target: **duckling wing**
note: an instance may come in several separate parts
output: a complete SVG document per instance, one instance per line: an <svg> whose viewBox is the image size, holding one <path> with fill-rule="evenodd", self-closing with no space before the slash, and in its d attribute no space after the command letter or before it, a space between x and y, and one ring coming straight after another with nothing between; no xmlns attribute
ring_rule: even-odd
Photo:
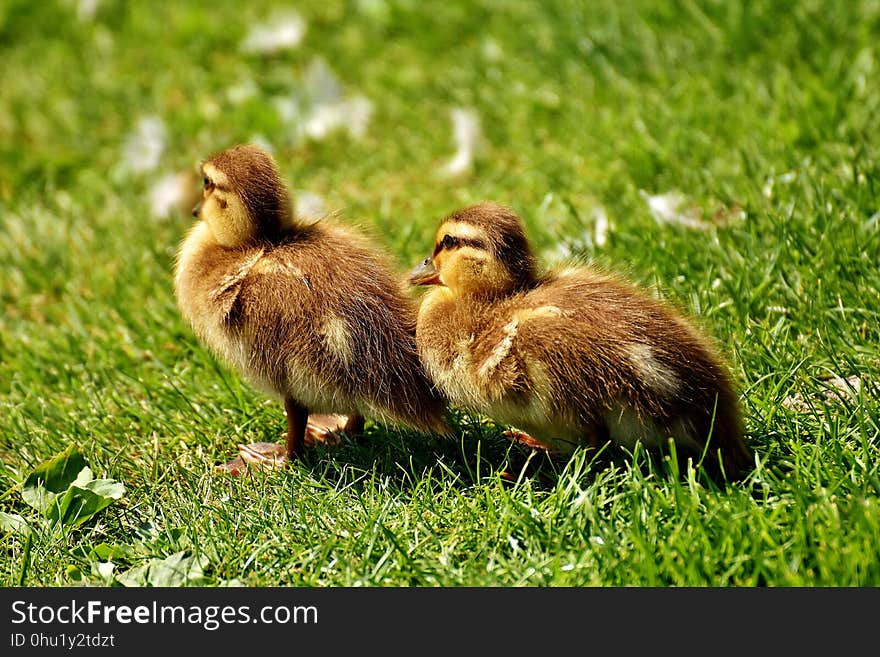
<svg viewBox="0 0 880 657"><path fill-rule="evenodd" d="M375 369L367 365L388 350L386 337L397 328L397 314L388 307L394 299L383 286L383 277L367 254L353 247L343 249L326 234L319 245L316 240L277 249L269 253L253 267L241 295L241 311L249 325L256 352L271 355L275 365L287 364L309 373L326 385L355 390Z"/></svg>
<svg viewBox="0 0 880 657"><path fill-rule="evenodd" d="M499 398L503 395L534 408L536 403L550 416L589 425L623 404L638 414L665 425L683 415L700 423L719 395L719 414L734 415L731 387L722 365L709 344L682 316L641 292L610 280L585 278L560 280L526 297L529 305L512 312L492 350L474 366L488 394Z"/></svg>
<svg viewBox="0 0 880 657"><path fill-rule="evenodd" d="M275 249L253 266L241 292L235 311L241 314L251 353L251 362L263 380L271 381L277 389L288 392L310 408L320 412L345 412L357 408L370 416L418 427L438 427L443 406L423 371L415 345L415 306L402 290L400 282L373 251L328 230L313 238Z"/></svg>
<svg viewBox="0 0 880 657"><path fill-rule="evenodd" d="M281 248L266 252L251 268L239 287L237 296L230 312L228 323L247 347L247 369L251 379L258 387L282 395L289 395L320 412L344 410L351 399L340 390L347 387L344 367L350 347L346 325L334 310L333 277L315 263L307 248ZM333 404L334 398L339 400L338 407Z"/></svg>
<svg viewBox="0 0 880 657"><path fill-rule="evenodd" d="M241 291L242 286L250 271L263 255L263 249L227 250L216 245L210 237L210 231L204 223L200 222L189 233L180 247L177 258L174 281L176 298L184 316L193 326L197 333L204 337L211 328L226 322Z"/></svg>
<svg viewBox="0 0 880 657"><path fill-rule="evenodd" d="M218 314L224 320L228 318L241 291L244 282L251 270L260 259L262 255L262 250L255 250L237 262L233 263L226 271L220 274L216 283L207 293L208 298Z"/></svg>
<svg viewBox="0 0 880 657"><path fill-rule="evenodd" d="M536 369L546 369L544 363L554 360L558 357L553 347L555 343L551 336L560 330L559 319L564 316L563 310L553 304L512 308L476 336L470 351L473 378L489 399L497 399L510 395L527 395L533 391L535 383L533 373Z"/></svg>
<svg viewBox="0 0 880 657"><path fill-rule="evenodd" d="M494 323L478 336L471 349L472 372L485 400L544 409L549 416L578 416L591 421L631 384L631 370L621 351L627 344L625 335L632 334L632 327L626 327L626 312L616 310L623 301L615 291L565 280L545 284L539 289L518 297L505 307L498 309Z"/></svg>

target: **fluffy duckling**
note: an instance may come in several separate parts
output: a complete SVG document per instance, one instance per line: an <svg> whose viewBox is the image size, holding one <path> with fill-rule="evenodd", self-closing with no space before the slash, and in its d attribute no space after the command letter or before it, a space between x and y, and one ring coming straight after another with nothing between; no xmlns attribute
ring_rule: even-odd
<svg viewBox="0 0 880 657"><path fill-rule="evenodd" d="M737 397L726 369L710 342L673 308L628 283L584 266L541 276L519 217L510 209L488 202L456 211L441 222L432 254L411 273L411 284L433 287L424 295L419 309L416 337L420 355L431 378L452 403L517 428L522 442L541 446L552 454L569 455L577 445L601 446L609 442L631 448L639 441L651 449L664 445L671 436L679 453L701 456L705 449L708 470L734 480L748 472L752 458L743 438Z"/></svg>
<svg viewBox="0 0 880 657"><path fill-rule="evenodd" d="M310 413L343 413L341 428L357 436L363 429L365 415L425 432L446 433L444 401L422 369L415 343L416 309L401 280L386 266L386 258L359 233L324 220L313 224L296 220L290 196L273 159L256 145L239 145L215 154L203 163L204 194L192 212L198 220L180 245L173 277L179 308L201 342L258 389L284 402L288 423L285 446L262 442L240 447L240 456L225 467L236 474L248 464L276 465L302 455L305 446L340 426L309 424Z"/></svg>

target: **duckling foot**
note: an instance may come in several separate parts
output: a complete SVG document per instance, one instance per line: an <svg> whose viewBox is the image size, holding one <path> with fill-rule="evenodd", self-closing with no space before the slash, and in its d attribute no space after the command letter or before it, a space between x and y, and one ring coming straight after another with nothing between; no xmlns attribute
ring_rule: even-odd
<svg viewBox="0 0 880 657"><path fill-rule="evenodd" d="M285 446L281 444L265 442L257 442L246 445L239 444L239 455L234 459L222 465L217 466L217 470L226 472L232 475L237 476L246 474L251 467L270 470L275 469L280 469L288 460Z"/></svg>
<svg viewBox="0 0 880 657"><path fill-rule="evenodd" d="M339 445L342 440L342 432L356 438L363 433L364 417L356 413L350 416L335 414L319 414L311 415L305 429L303 444L310 449L318 444ZM288 462L287 447L283 443L257 442L246 445L239 444L239 455L230 461L217 467L218 470L237 476L243 475L251 468L274 470L282 468Z"/></svg>
<svg viewBox="0 0 880 657"><path fill-rule="evenodd" d="M550 447L545 444L540 442L527 433L514 430L509 430L502 433L503 436L513 443L548 453L552 453Z"/></svg>
<svg viewBox="0 0 880 657"><path fill-rule="evenodd" d="M560 456L553 448L537 440L527 433L516 430L503 431L502 435L513 443L527 448L531 451L523 463L511 463L509 467L499 473L501 479L514 484L522 478L536 478L543 484L552 486L553 480L546 471L548 469L553 470L555 460Z"/></svg>
<svg viewBox="0 0 880 657"><path fill-rule="evenodd" d="M308 447L313 447L319 443L331 445L337 445L341 443L341 433L345 431L349 419L347 416L338 414L314 414L309 417L304 438L304 444Z"/></svg>

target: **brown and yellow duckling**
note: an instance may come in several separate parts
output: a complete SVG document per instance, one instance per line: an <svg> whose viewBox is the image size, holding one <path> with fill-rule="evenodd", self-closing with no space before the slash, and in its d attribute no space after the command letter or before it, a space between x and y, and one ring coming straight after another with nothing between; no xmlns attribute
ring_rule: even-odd
<svg viewBox="0 0 880 657"><path fill-rule="evenodd" d="M258 389L283 401L288 421L286 444L260 443L240 446L240 456L225 467L236 474L248 463L276 464L301 456L306 445L340 428L355 436L363 430L364 416L426 432L446 432L444 401L423 370L414 341L416 309L398 276L387 267L385 256L358 232L326 220L315 223L299 222L294 214L289 193L271 156L253 145L239 145L218 153L203 163L204 195L192 213L199 219L180 245L175 270L175 291L179 308L201 342ZM344 413L338 424L331 419L309 424L310 413Z"/></svg>
<svg viewBox="0 0 880 657"><path fill-rule="evenodd" d="M453 404L515 427L520 441L541 446L552 454L569 455L579 444L598 448L609 442L632 449L639 440L648 448L660 447L671 437L678 452L701 457L714 475L721 469L729 480L741 478L750 468L752 458L743 437L736 393L723 363L708 339L677 311L627 282L584 266L540 275L519 217L508 208L486 202L457 211L441 221L432 255L411 273L412 284L433 286L421 300L416 335L420 355L431 378Z"/></svg>

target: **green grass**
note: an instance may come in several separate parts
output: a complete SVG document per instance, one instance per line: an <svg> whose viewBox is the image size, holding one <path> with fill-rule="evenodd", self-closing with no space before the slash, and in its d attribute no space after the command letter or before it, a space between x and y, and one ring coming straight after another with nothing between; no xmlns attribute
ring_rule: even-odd
<svg viewBox="0 0 880 657"><path fill-rule="evenodd" d="M807 586L880 584L880 352L880 180L880 4L874 1L726 2L721 0L513 2L317 1L297 3L309 28L299 48L269 55L243 54L238 47L252 25L272 16L272 3L100 3L93 19L79 20L74 1L0 4L0 380L0 510L32 517L15 487L35 465L78 441L96 475L124 482L126 496L78 528L0 536L0 584L48 586L108 582L99 544L115 545L115 574L182 550L203 560L206 584L289 585L574 585ZM211 472L242 441L277 440L284 429L283 412L220 365L198 344L176 310L170 273L176 246L192 220L184 210L163 219L152 214L147 194L161 174L192 170L202 156L256 136L270 143L291 187L318 193L342 219L374 232L404 272L427 252L439 217L464 204L490 198L517 208L544 258L565 252L624 273L686 309L719 341L740 384L746 429L760 466L746 482L719 490L700 475L636 457L598 468L581 451L565 466L510 485L499 474L528 457L501 438L501 428L461 414L453 439L424 438L370 424L364 441L317 449L286 471L235 481ZM374 106L365 136L305 139L277 112L277 100L301 91L305 72L316 57L324 58L349 93L366 95ZM741 206L744 217L704 231L655 222L642 195L679 190L706 214ZM449 180L434 174L454 153L449 110L461 106L477 110L485 142L471 175ZM121 167L125 141L145 115L163 120L167 144L157 169L141 173ZM858 376L862 389L839 402L824 396L824 378ZM593 210L601 204L611 224L606 244L595 244ZM805 411L782 404L794 393L809 401ZM229 89L251 83L254 95L236 100Z"/></svg>

